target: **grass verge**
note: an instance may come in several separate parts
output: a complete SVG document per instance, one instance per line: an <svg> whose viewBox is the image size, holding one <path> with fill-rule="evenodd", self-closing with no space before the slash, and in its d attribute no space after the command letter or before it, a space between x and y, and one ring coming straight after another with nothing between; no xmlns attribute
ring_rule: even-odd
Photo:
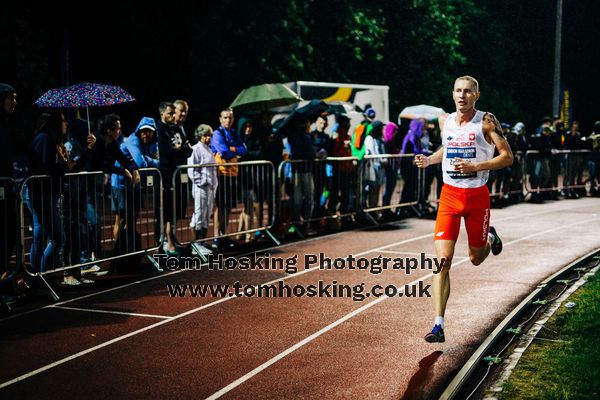
<svg viewBox="0 0 600 400"><path fill-rule="evenodd" d="M543 329L538 333L538 337L556 340L560 342L547 341L534 339L531 345L520 360L500 395L499 399L596 399L600 398L600 278L595 274L566 301L576 303L575 308L569 309L562 305L545 325L549 329Z"/></svg>

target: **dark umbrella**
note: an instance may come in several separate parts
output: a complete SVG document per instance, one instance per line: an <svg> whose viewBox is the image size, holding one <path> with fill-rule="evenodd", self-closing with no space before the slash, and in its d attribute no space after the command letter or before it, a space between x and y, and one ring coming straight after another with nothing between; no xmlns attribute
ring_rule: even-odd
<svg viewBox="0 0 600 400"><path fill-rule="evenodd" d="M348 102L340 101L326 102L330 106L327 110L328 113L333 114L346 115L346 116L354 114L358 114L362 115L363 111L361 107L352 103Z"/></svg>
<svg viewBox="0 0 600 400"><path fill-rule="evenodd" d="M73 108L86 107L88 123L88 132L89 130L89 106L107 106L135 101L135 98L119 86L115 86L84 82L70 86L52 89L47 92L38 99L34 104L42 108Z"/></svg>
<svg viewBox="0 0 600 400"><path fill-rule="evenodd" d="M306 119L312 122L317 119L317 117L327 111L329 107L329 105L321 100L314 99L310 101L305 105L296 109L289 115L285 118L283 122L279 128L280 131L285 132L293 127L293 124L299 120Z"/></svg>

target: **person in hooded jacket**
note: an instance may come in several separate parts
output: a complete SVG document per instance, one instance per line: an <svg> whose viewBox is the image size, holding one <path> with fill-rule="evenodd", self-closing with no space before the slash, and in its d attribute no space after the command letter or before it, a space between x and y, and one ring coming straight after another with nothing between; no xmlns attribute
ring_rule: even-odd
<svg viewBox="0 0 600 400"><path fill-rule="evenodd" d="M158 168L159 164L158 155L158 147L155 135L156 129L156 124L153 118L147 117L142 117L135 130L128 137L120 139L119 150L135 163L138 169L147 168ZM111 178L111 185L122 197L121 204L119 208L119 223L115 237L118 237L118 233L122 231L124 227L135 227L137 218L141 204L142 193L140 185L129 185L124 176L112 173ZM139 243L134 243L130 240L129 250L138 250L133 247L139 246ZM133 229L129 234L134 238L135 233ZM156 198L154 204L158 204ZM118 161L116 165L121 166Z"/></svg>
<svg viewBox="0 0 600 400"><path fill-rule="evenodd" d="M365 175L365 189L367 203L366 204L367 208L374 208L379 206L379 198L381 187L385 181L385 173L388 163L388 158L370 158L365 161L364 165ZM377 120L372 123L372 129L370 135L366 137L364 145L365 149L365 156L372 155L380 155L385 154L385 147L383 139L383 123Z"/></svg>
<svg viewBox="0 0 600 400"><path fill-rule="evenodd" d="M13 212L16 207L16 189L12 183L12 179L14 175L13 166L13 161L14 151L13 146L12 133L9 125L11 116L15 111L17 103L17 94L15 89L11 86L4 83L0 83L0 139L3 143L0 147L0 186L4 191L4 195L0 201L0 229L3 231L4 243L0 244L0 279L4 279L8 277L10 273L8 266L16 241L17 229L17 225L16 214Z"/></svg>
<svg viewBox="0 0 600 400"><path fill-rule="evenodd" d="M382 206L389 206L391 203L391 199L396 187L398 177L397 177L399 162L398 158L389 158L385 173L385 184L382 202ZM395 155L400 153L401 148L399 145L398 125L393 122L389 122L385 125L383 138L385 146L385 154ZM391 209L384 210L384 215L389 217L392 213Z"/></svg>
<svg viewBox="0 0 600 400"><path fill-rule="evenodd" d="M401 160L401 171L404 181L404 185L401 196L401 202L404 203L417 201L418 171L410 158L406 157ZM410 123L409 130L403 140L401 154L425 154L425 153L421 145L421 138L424 127L424 122L419 119L413 119Z"/></svg>

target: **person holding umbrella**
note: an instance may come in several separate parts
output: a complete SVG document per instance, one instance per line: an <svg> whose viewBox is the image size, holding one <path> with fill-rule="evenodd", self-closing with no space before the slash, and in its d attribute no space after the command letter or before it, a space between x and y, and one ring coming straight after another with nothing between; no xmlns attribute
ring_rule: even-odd
<svg viewBox="0 0 600 400"><path fill-rule="evenodd" d="M44 185L45 181L39 180L32 180L28 187L34 223L34 231L30 257L34 272L43 272L59 265L59 251L63 244L64 234L60 204L62 176L69 172L76 172L87 160L91 155L91 150L95 147L96 139L94 135L89 135L87 148L83 155L77 160L69 159L68 153L65 147L66 135L68 125L63 113L56 108L42 114L38 121L34 138L28 150L29 171L31 175L50 175L51 185ZM90 282L85 280L80 281L65 270L63 285L74 286ZM47 237L47 243L42 253L44 237Z"/></svg>
<svg viewBox="0 0 600 400"><path fill-rule="evenodd" d="M469 258L473 265L479 265L486 259L490 252L497 256L502 250L502 243L494 227L490 227L490 207L489 192L486 184L490 171L510 166L513 161L513 155L503 133L499 122L491 113L475 110L475 104L480 96L479 85L476 79L470 76L461 76L455 80L453 94L456 111L440 121L443 143L442 147L430 156L419 154L415 155L415 164L422 169L434 164L442 163L444 185L442 191L436 222L434 238L437 258L442 262L443 268L433 279L435 315L433 330L424 337L427 342L444 342L444 315L450 292L450 280L449 273L462 218L464 216L469 245ZM498 152L498 156L494 157L495 148Z"/></svg>

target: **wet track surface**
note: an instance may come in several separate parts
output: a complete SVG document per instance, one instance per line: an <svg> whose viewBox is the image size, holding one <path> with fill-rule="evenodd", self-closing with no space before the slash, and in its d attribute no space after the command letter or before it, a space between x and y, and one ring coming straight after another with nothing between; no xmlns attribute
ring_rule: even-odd
<svg viewBox="0 0 600 400"><path fill-rule="evenodd" d="M287 285L314 285L320 281L351 285L391 285L404 289L404 284L431 284L432 271L387 270L377 274L364 270L336 270L304 269L303 255L323 253L329 257L412 257L416 253L433 254L433 220L407 219L387 228L350 231L275 248L273 255L285 258L299 255L299 272L291 275L279 270L186 271L167 274L151 280L0 321L0 399L49 398L205 398L213 395L225 398L434 398L501 319L546 277L583 254L600 247L600 199L589 198L572 201L549 202L543 205L521 204L492 212L491 220L504 241L504 252L476 267L469 263L464 229L457 244L451 275L451 293L446 316L446 343L430 345L422 340L434 317L431 297L370 297L358 302L349 297L221 298L169 298L167 284L217 284L238 282L254 285L284 278Z"/></svg>

